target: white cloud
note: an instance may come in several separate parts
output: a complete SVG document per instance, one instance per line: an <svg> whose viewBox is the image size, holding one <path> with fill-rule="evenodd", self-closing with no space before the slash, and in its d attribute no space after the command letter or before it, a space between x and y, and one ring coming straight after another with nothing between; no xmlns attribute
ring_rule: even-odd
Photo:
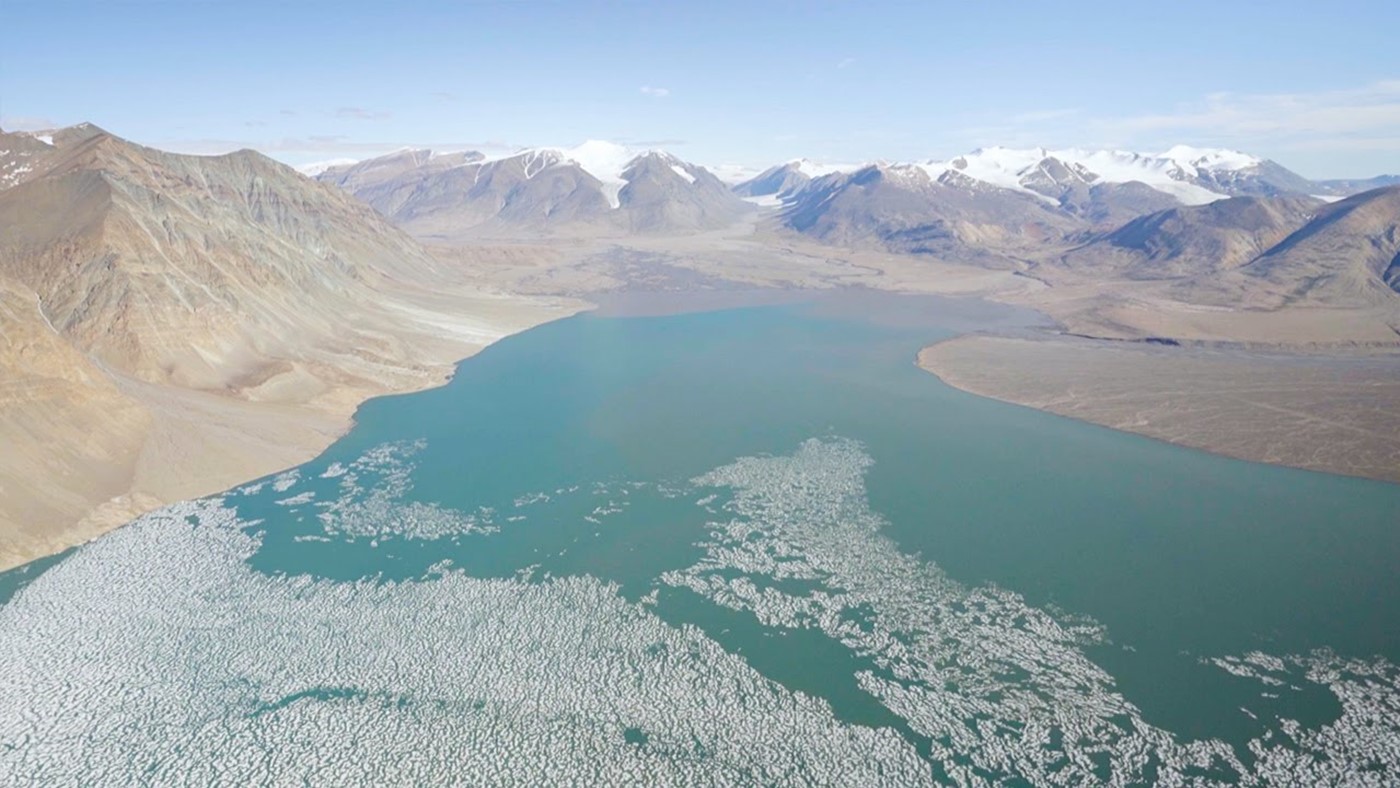
<svg viewBox="0 0 1400 788"><path fill-rule="evenodd" d="M853 57L846 57L837 62L836 67L838 69L844 69L853 65L858 61Z"/></svg>
<svg viewBox="0 0 1400 788"><path fill-rule="evenodd" d="M0 128L10 131L43 131L56 128L62 125L48 118L41 117L0 115Z"/></svg>
<svg viewBox="0 0 1400 788"><path fill-rule="evenodd" d="M222 139L208 138L159 140L144 142L172 152L206 155L221 154L240 149L250 148L286 162L298 165L333 159L347 159L356 160L381 155L406 148L423 148L439 151L475 150L491 155L503 155L519 150L522 146L516 143L498 140L464 141L407 141L403 142L359 141L336 135L312 135L305 137L287 137L279 139Z"/></svg>
<svg viewBox="0 0 1400 788"><path fill-rule="evenodd" d="M655 98L667 98L670 94L670 90L664 87L642 86L639 91L644 95Z"/></svg>
<svg viewBox="0 0 1400 788"><path fill-rule="evenodd" d="M1275 159L1286 166L1319 177L1357 176L1400 169L1400 80L1385 80L1354 87L1306 92L1278 93L1217 92L1180 104L1168 111L1117 115L1082 109L1044 109L1009 113L998 118L980 117L979 123L955 129L945 142L954 148L996 145L1063 147L1076 146L1118 148L1148 152L1165 150L1175 144L1228 147Z"/></svg>
<svg viewBox="0 0 1400 788"><path fill-rule="evenodd" d="M1216 143L1243 146L1265 144L1275 147L1316 148L1333 144L1342 149L1357 139L1394 139L1400 132L1400 80L1386 80L1355 88L1299 93L1250 94L1216 93L1177 108L1174 112L1101 119L1096 124L1103 133L1130 138L1171 136Z"/></svg>
<svg viewBox="0 0 1400 788"><path fill-rule="evenodd" d="M707 167L718 179L726 183L736 184L749 179L761 172L762 168L743 164L725 163L726 164L711 165Z"/></svg>

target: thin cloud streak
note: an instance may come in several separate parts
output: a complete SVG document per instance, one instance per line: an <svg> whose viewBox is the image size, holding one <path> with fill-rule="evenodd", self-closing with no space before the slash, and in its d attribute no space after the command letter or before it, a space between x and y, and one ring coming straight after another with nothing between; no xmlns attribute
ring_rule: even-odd
<svg viewBox="0 0 1400 788"><path fill-rule="evenodd" d="M30 116L13 116L5 115L0 117L0 127L8 131L43 131L60 127L65 124L60 124L49 118Z"/></svg>
<svg viewBox="0 0 1400 788"><path fill-rule="evenodd" d="M242 149L254 149L278 159L285 155L298 158L313 156L322 158L357 157L367 158L407 148L418 149L429 149L440 152L470 150L493 154L505 154L515 152L525 146L499 140L403 143L376 141L356 141L341 135L310 135L302 137L286 137L274 140L221 139L205 138L169 140L161 144L161 148L175 152L202 155L216 155Z"/></svg>
<svg viewBox="0 0 1400 788"><path fill-rule="evenodd" d="M1244 148L1267 146L1277 149L1354 149L1364 140L1364 149L1400 152L1400 147L1380 147L1384 141L1400 136L1400 80L1385 80L1360 87L1307 93L1253 94L1217 93L1206 96L1201 101L1179 107L1176 112L1098 119L1091 126L1100 137L1128 139L1171 137Z"/></svg>
<svg viewBox="0 0 1400 788"><path fill-rule="evenodd" d="M1291 152L1310 154L1302 159L1317 166L1324 164L1331 154L1360 153L1375 154L1394 162L1400 155L1400 80L1383 80L1355 87L1311 92L1254 94L1227 92L1212 93L1177 106L1174 111L1117 115L1089 115L1078 109L1048 109L1016 113L961 128L951 136L969 149L994 145L1115 148L1149 152L1165 150L1176 144L1227 147L1282 159L1286 167L1292 160Z"/></svg>
<svg viewBox="0 0 1400 788"><path fill-rule="evenodd" d="M381 120L391 118L391 112L371 110L359 107L340 107L333 113L334 117L342 119L367 120Z"/></svg>

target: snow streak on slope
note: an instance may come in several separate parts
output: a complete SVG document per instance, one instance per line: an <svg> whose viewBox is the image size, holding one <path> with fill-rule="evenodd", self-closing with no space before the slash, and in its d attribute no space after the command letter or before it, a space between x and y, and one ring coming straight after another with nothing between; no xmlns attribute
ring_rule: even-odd
<svg viewBox="0 0 1400 788"><path fill-rule="evenodd" d="M559 151L564 157L576 163L583 169L603 184L605 196L613 209L618 208L620 204L618 197L620 191L626 183L623 174L636 153L627 147L604 141L590 140L575 147Z"/></svg>

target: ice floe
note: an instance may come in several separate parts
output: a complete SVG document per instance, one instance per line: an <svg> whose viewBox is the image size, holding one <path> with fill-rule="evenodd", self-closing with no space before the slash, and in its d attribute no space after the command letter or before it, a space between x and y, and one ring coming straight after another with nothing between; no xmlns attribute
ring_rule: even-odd
<svg viewBox="0 0 1400 788"><path fill-rule="evenodd" d="M1400 771L1400 669L1385 660L1358 660L1330 654L1217 656L1207 663L1274 693L1305 683L1328 688L1340 702L1340 716L1316 728L1246 709L1267 731L1241 749L1216 740L1188 741L1150 724L1084 651L1108 636L1095 621L1063 611L1037 609L1009 589L956 583L932 563L901 551L868 501L863 478L872 461L858 442L834 438L804 442L792 455L742 458L687 484L614 482L517 495L513 509L576 493L589 499L584 519L616 515L638 496L688 497L709 522L699 548L630 602L617 585L588 575L556 576L534 564L497 579L474 578L445 558L412 580L335 580L258 571L253 561L276 518L312 506L326 531L294 537L318 541L349 536L433 538L490 523L489 508L466 514L412 500L412 468L423 443L387 443L312 479L292 470L269 481L285 508L253 528L238 510L244 490L157 511L80 549L29 583L0 612L0 784L431 784L854 785L993 784L1017 777L1035 784L1387 784ZM704 628L665 617L670 595L693 593L777 631L820 631L853 656L855 685L890 714L891 724L855 723L824 697L787 686Z"/></svg>
<svg viewBox="0 0 1400 788"><path fill-rule="evenodd" d="M719 604L751 612L768 627L820 629L878 667L858 674L859 684L924 738L930 754L954 781L965 785L1017 777L1038 784L1210 783L1209 774L1247 782L1260 778L1291 784L1365 783L1400 773L1400 674L1393 665L1334 661L1326 656L1292 657L1310 681L1330 688L1344 704L1343 716L1321 730L1306 732L1292 721L1278 721L1289 742L1263 738L1249 744L1253 758L1241 758L1223 741L1183 741L1143 720L1139 711L1115 689L1113 678L1086 657L1082 647L1103 641L1104 632L1091 620L1029 607L1019 595L997 587L966 587L950 579L934 565L901 552L882 532L885 523L868 505L862 477L871 460L852 440L808 440L793 456L745 458L695 480L698 485L733 488L735 496L724 508L731 519L714 521L705 558L688 569L665 574L664 582L698 592ZM1284 658L1257 653L1213 661L1236 675L1270 679L1266 672L1284 668Z"/></svg>
<svg viewBox="0 0 1400 788"><path fill-rule="evenodd" d="M261 575L245 562L259 545L223 503L209 500L166 508L85 548L44 575L0 611L0 782L7 784L503 784L919 784L929 768L894 731L840 724L825 703L767 680L693 628L673 628L593 577L557 578L540 583L476 579L446 569L434 580L399 583L342 583Z"/></svg>

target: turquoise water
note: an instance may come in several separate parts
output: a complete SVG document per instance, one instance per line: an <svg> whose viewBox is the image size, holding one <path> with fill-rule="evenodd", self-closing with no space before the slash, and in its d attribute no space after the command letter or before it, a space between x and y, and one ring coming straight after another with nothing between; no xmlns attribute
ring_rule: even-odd
<svg viewBox="0 0 1400 788"><path fill-rule="evenodd" d="M966 329L1023 323L1018 313L960 302L871 297L634 319L583 315L508 338L464 363L445 388L365 403L350 434L296 471L149 517L40 570L0 576L0 697L0 773L55 782L78 773L102 782L543 782L904 784L1021 780L1033 783L1183 781L1386 782L1400 758L1400 527L1400 487L1223 459L968 395L945 386L912 363L919 347Z"/></svg>

